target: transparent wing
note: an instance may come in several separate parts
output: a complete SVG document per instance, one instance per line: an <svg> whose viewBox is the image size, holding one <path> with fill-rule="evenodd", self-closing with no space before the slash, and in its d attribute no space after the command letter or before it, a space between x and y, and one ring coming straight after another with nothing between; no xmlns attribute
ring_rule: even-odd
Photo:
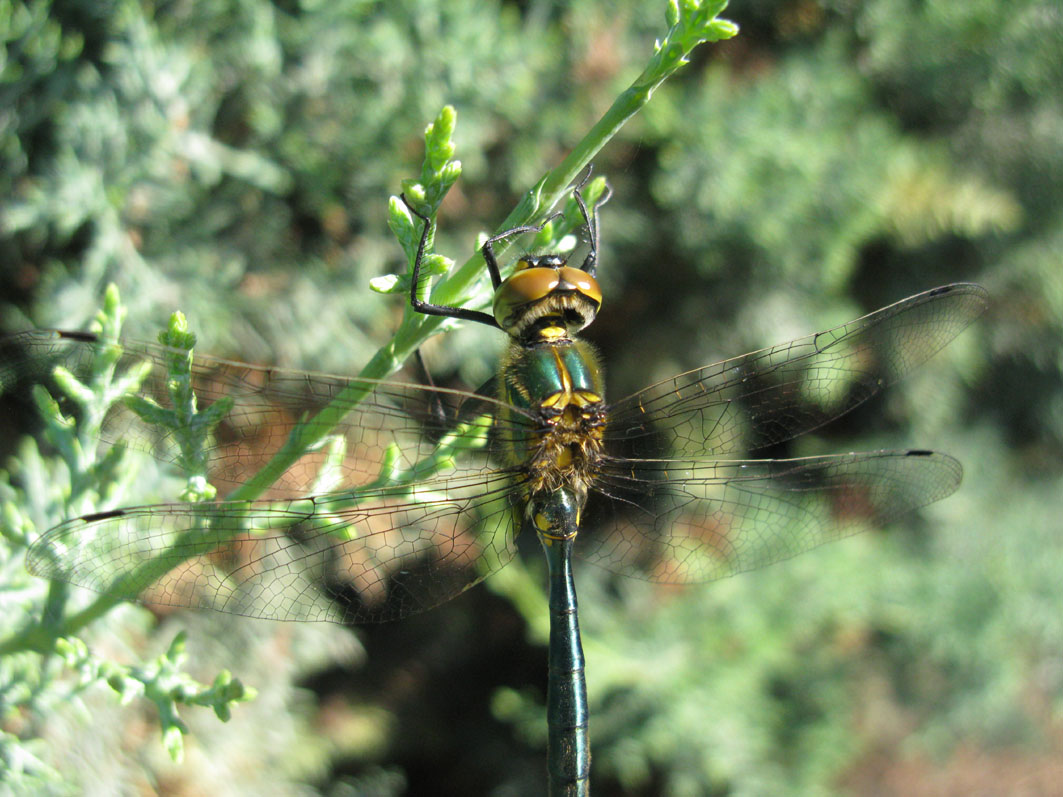
<svg viewBox="0 0 1063 797"><path fill-rule="evenodd" d="M946 497L958 488L963 474L960 463L947 455L926 451L881 451L795 459L734 461L678 460L613 461L599 478L598 494L589 506L576 551L580 557L613 571L666 583L703 582L766 566L830 542L883 524L900 515Z"/></svg>
<svg viewBox="0 0 1063 797"><path fill-rule="evenodd" d="M500 473L489 477L449 478L423 482L400 491L395 487L293 500L154 505L121 509L67 521L46 533L32 547L27 558L28 570L39 577L62 580L124 599L165 606L204 608L269 619L363 623L393 620L434 607L460 593L510 561L515 551L510 477Z"/></svg>
<svg viewBox="0 0 1063 797"><path fill-rule="evenodd" d="M936 354L987 308L988 294L982 287L971 284L953 284L918 294L839 327L688 372L645 389L611 405L605 439L625 447L625 453L648 458L717 456L756 451L791 439L847 413Z"/></svg>
<svg viewBox="0 0 1063 797"><path fill-rule="evenodd" d="M223 496L247 480L287 444L294 429L301 425L346 442L346 455L341 465L342 481L331 489L359 487L376 482L388 457L399 457L388 466L396 470L408 469L431 455L445 434L454 448L482 446L486 433L504 437L506 431L491 420L498 402L472 393L413 384L265 368L196 354L191 369L191 383L201 411L227 396L234 404L205 445L210 465L209 477ZM57 365L84 381L99 370L99 358L111 358L116 373L147 369L136 394L166 408L174 406L170 396L170 360L188 353L150 343L125 340L115 347L90 334L49 330L25 332L5 339L0 354L0 393L29 399L31 383L51 383ZM163 461L178 461L179 448L173 434L143 422L127 403L118 402L102 422L100 437L106 444L121 441L134 450L142 450ZM301 497L309 494L327 454L319 449L305 453L280 476L266 496L276 499ZM483 457L465 462L452 475L485 474L489 469ZM53 383L49 390L66 413L77 412L76 403ZM508 414L518 425L524 418L513 408ZM455 426L454 417L469 416L469 423Z"/></svg>

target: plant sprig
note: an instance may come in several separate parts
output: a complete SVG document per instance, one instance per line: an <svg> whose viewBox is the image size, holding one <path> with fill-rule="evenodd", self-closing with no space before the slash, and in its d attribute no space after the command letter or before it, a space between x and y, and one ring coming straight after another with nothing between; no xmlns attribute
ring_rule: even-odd
<svg viewBox="0 0 1063 797"><path fill-rule="evenodd" d="M179 705L210 707L218 718L227 723L234 705L254 699L257 693L253 688L246 687L227 670L221 670L209 686L198 682L182 670L187 658L185 647L187 636L183 631L175 636L166 652L147 664L130 666L120 665L92 654L85 643L79 639L65 637L57 640L55 648L68 668L78 673L80 689L103 681L118 694L123 706L139 696L147 699L157 707L164 747L175 763L183 759L183 736L188 733L188 728L179 715Z"/></svg>

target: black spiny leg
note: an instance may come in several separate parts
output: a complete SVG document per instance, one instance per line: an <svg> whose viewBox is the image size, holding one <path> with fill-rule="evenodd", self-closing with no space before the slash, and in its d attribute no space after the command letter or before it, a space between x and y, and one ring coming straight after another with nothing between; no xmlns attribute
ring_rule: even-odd
<svg viewBox="0 0 1063 797"><path fill-rule="evenodd" d="M597 210L612 197L612 188L606 184L605 191L595 204L593 218L589 212L585 201L582 195L582 189L590 179L592 172L592 167L588 166L587 174L573 190L573 194L588 229L589 251L583 263L580 268L591 276L595 276L598 259L599 239L599 232Z"/></svg>
<svg viewBox="0 0 1063 797"><path fill-rule="evenodd" d="M422 301L418 296L418 289L420 281L420 270L424 256L431 225L430 219L415 209L402 194L401 198L411 213L424 222L424 226L420 240L412 272L410 301L414 310L423 314L454 318L481 323L494 327L499 329L498 323L492 315L476 310L438 305Z"/></svg>
<svg viewBox="0 0 1063 797"><path fill-rule="evenodd" d="M493 244L527 232L540 232L551 221L563 215L563 211L557 211L548 216L540 225L525 225L506 230L486 240L483 245L481 251L490 274L495 290L502 284L499 267L493 249Z"/></svg>

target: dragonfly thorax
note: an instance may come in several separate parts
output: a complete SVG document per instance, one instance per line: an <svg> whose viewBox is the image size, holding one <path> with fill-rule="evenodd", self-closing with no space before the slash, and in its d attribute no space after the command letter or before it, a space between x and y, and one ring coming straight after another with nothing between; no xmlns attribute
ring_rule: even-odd
<svg viewBox="0 0 1063 797"><path fill-rule="evenodd" d="M593 321L601 305L602 297L600 287L592 275L581 269L569 266L563 257L552 254L526 257L519 261L515 272L499 286L495 295L493 309L496 322L513 338L528 342L551 341L569 339Z"/></svg>
<svg viewBox="0 0 1063 797"><path fill-rule="evenodd" d="M583 495L598 471L602 455L602 434L606 425L602 401L599 397L596 402L580 407L572 405L559 415L546 421L527 465L531 493L549 493L565 488Z"/></svg>
<svg viewBox="0 0 1063 797"><path fill-rule="evenodd" d="M507 463L523 472L525 518L542 534L541 521L555 516L543 508L561 493L575 501L574 507L581 508L602 466L606 420L603 379L596 352L590 344L582 341L545 342L527 347L514 339L500 369L500 392L507 402L538 421L531 425L503 423L504 428L521 430L521 434L507 433L506 440ZM567 536L556 528L550 533L557 537Z"/></svg>

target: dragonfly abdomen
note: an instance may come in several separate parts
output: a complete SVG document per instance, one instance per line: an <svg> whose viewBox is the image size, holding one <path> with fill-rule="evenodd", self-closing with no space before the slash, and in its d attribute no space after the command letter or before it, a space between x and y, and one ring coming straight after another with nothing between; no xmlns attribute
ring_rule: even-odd
<svg viewBox="0 0 1063 797"><path fill-rule="evenodd" d="M585 660L580 639L577 604L571 565L572 538L550 540L544 537L543 545L547 558L550 576L549 605L551 614L547 708L549 730L548 767L551 795L580 797L589 794L590 748L588 732L589 710L586 691Z"/></svg>

